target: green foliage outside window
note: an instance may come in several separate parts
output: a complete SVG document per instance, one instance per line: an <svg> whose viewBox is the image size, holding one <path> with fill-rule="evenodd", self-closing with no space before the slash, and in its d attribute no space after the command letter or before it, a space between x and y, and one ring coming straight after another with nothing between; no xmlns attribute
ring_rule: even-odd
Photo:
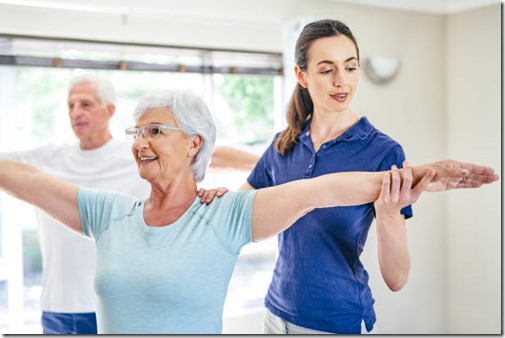
<svg viewBox="0 0 505 338"><path fill-rule="evenodd" d="M27 148L50 142L71 142L75 140L70 127L67 106L67 96L68 82L78 72L68 69L42 68L23 67L17 69L17 116L18 134L23 143L21 147ZM218 128L218 137L224 139L246 144L260 143L270 140L273 134L274 77L267 76L213 75L212 79L213 101L209 106L215 117ZM132 112L139 98L147 91L160 88L184 88L193 90L202 95L204 91L202 74L183 74L177 73L106 71L95 71L110 79L116 87L117 97L116 112L111 122L112 133L117 137L123 137L122 131L133 123Z"/></svg>
<svg viewBox="0 0 505 338"><path fill-rule="evenodd" d="M215 109L215 114L221 137L228 139L242 140L243 142L252 144L267 141L272 138L273 129L274 85L273 77L247 77L232 75L224 75L221 81L215 81L216 91L220 93L228 105L231 110L231 114L223 116L222 111Z"/></svg>

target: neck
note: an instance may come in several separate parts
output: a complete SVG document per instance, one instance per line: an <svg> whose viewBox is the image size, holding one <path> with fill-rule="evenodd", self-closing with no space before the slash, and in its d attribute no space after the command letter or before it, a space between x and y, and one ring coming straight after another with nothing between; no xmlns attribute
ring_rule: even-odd
<svg viewBox="0 0 505 338"><path fill-rule="evenodd" d="M184 187L180 185L161 188L153 185L150 196L145 202L144 219L149 226L163 226L168 225L174 222L184 214L194 201L197 195L197 189L196 184L190 185L192 186L187 185Z"/></svg>
<svg viewBox="0 0 505 338"><path fill-rule="evenodd" d="M359 121L359 117L350 111L347 113L329 113L319 114L315 113L311 122L310 131L311 138L316 152L322 144L330 140L332 140L340 136Z"/></svg>
<svg viewBox="0 0 505 338"><path fill-rule="evenodd" d="M111 134L108 130L105 134L99 137L92 137L85 139L81 139L80 142L80 148L83 150L90 150L98 148L102 146L112 139L112 135Z"/></svg>

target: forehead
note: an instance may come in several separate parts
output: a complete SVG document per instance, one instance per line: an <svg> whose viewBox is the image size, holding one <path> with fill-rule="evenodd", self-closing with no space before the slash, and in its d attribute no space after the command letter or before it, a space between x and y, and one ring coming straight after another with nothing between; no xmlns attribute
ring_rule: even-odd
<svg viewBox="0 0 505 338"><path fill-rule="evenodd" d="M148 110L141 115L137 121L137 125L140 126L150 123L158 123L172 125L176 126L176 121L172 113L169 109L165 107L155 108Z"/></svg>
<svg viewBox="0 0 505 338"><path fill-rule="evenodd" d="M99 100L96 89L89 83L83 82L85 83L78 83L72 86L70 90L69 89L68 100L69 102L81 100L94 100L99 101Z"/></svg>
<svg viewBox="0 0 505 338"><path fill-rule="evenodd" d="M351 57L357 57L357 52L356 47L351 39L344 35L328 37L318 39L312 42L308 51L309 62L316 63L320 62L321 60L342 61L349 59Z"/></svg>

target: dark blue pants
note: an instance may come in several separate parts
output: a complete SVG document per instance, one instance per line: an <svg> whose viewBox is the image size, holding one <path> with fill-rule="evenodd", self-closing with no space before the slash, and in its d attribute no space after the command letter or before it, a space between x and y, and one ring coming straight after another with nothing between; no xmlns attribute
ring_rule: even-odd
<svg viewBox="0 0 505 338"><path fill-rule="evenodd" d="M43 334L97 334L96 313L66 313L46 312L42 312L42 322Z"/></svg>

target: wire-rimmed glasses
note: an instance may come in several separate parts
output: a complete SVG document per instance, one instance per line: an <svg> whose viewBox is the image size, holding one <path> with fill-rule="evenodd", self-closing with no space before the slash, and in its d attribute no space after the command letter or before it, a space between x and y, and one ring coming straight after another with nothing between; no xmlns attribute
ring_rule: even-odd
<svg viewBox="0 0 505 338"><path fill-rule="evenodd" d="M134 142L138 139L141 133L146 140L151 140L157 138L161 133L162 129L174 131L183 131L182 129L172 126L155 123L151 123L141 127L132 127L125 129L125 133L126 137L129 141Z"/></svg>

